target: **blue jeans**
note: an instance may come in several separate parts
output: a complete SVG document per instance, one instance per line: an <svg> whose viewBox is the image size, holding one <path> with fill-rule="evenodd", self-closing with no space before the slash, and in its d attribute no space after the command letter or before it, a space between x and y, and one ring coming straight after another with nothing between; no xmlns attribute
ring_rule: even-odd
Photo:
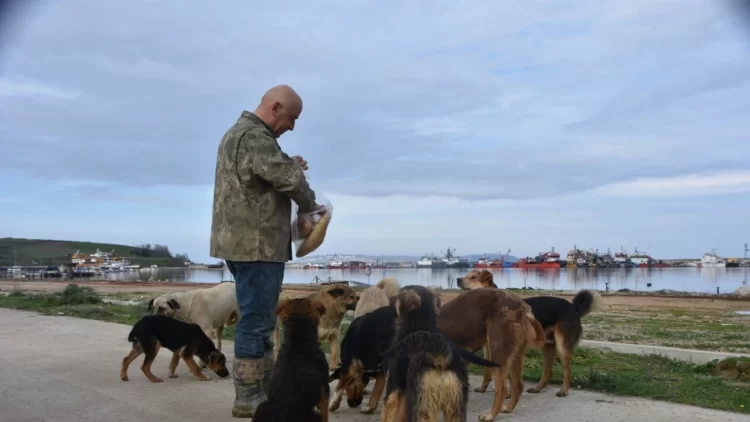
<svg viewBox="0 0 750 422"><path fill-rule="evenodd" d="M241 315L239 321L236 325L235 342L235 358L244 359L254 359L263 357L266 350L273 350L272 336L276 322L275 312L280 296L285 267L284 263L275 262L253 261L248 262L226 261L227 266L234 277L236 286L236 294Z"/></svg>

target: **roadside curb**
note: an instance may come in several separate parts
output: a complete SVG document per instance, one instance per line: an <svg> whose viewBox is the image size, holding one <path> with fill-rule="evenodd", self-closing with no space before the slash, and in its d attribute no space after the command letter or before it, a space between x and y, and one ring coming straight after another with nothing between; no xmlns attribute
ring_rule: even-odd
<svg viewBox="0 0 750 422"><path fill-rule="evenodd" d="M690 349L684 349L662 346L645 345L589 340L582 340L579 346L593 349L608 350L613 352L626 354L649 355L655 354L664 356L672 359L684 361L696 364L703 364L708 363L714 360L720 360L733 357L738 358L750 358L750 355L746 354L726 352L719 352Z"/></svg>

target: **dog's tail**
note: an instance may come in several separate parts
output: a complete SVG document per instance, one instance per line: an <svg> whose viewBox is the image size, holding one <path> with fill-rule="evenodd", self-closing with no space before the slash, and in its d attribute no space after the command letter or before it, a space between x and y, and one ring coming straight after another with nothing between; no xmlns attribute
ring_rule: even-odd
<svg viewBox="0 0 750 422"><path fill-rule="evenodd" d="M587 315L594 310L596 310L600 304L601 299L599 294L595 291L589 290L582 290L574 297L572 302L575 308L576 312L581 318Z"/></svg>
<svg viewBox="0 0 750 422"><path fill-rule="evenodd" d="M530 311L526 316L526 320L524 323L526 331L526 336L527 340L532 347L537 348L542 348L545 343L545 334L542 326L539 322Z"/></svg>
<svg viewBox="0 0 750 422"><path fill-rule="evenodd" d="M137 342L137 338L135 326L130 332L127 339L129 340L127 341L131 343L135 343Z"/></svg>
<svg viewBox="0 0 750 422"><path fill-rule="evenodd" d="M483 366L496 367L500 367L501 365L491 361L482 358L460 347L456 347L456 349L461 356L468 362Z"/></svg>
<svg viewBox="0 0 750 422"><path fill-rule="evenodd" d="M331 382L335 380L340 379L341 374L340 376L342 366L338 366L329 376L328 381Z"/></svg>

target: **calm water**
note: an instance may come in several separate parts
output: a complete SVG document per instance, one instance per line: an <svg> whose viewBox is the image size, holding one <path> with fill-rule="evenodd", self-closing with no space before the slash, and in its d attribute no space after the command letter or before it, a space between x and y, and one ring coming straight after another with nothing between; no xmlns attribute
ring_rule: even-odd
<svg viewBox="0 0 750 422"><path fill-rule="evenodd" d="M500 269L492 270L497 285L502 288L514 287L518 288L526 286L535 288L565 290L579 290L585 288L606 290L608 284L610 290L627 289L641 291L655 291L665 289L680 291L715 293L718 286L721 293L730 293L750 280L750 268L717 268L611 269L564 269L558 270L542 270ZM469 270L459 269L374 269L369 277L364 270L307 270L286 268L284 283L306 284L311 282L316 276L326 281L329 277L335 280L351 280L370 284L374 284L386 275L398 278L402 285L414 284L445 287L455 287L455 279L465 274ZM223 280L233 280L229 270L200 270L160 269L152 272L148 271L110 274L104 277L113 280L154 280L217 283Z"/></svg>

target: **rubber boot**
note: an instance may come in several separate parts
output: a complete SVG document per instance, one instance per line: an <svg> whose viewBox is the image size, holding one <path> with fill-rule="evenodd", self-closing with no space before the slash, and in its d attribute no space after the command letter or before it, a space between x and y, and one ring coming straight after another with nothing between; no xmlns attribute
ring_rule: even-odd
<svg viewBox="0 0 750 422"><path fill-rule="evenodd" d="M235 389L235 401L232 410L232 416L236 418L252 418L258 405L266 399L264 384L264 358L254 359L234 359L233 374Z"/></svg>
<svg viewBox="0 0 750 422"><path fill-rule="evenodd" d="M273 350L267 350L264 355L263 362L263 388L264 392L267 392L268 387L271 375L272 375L275 363L275 360L273 354Z"/></svg>

